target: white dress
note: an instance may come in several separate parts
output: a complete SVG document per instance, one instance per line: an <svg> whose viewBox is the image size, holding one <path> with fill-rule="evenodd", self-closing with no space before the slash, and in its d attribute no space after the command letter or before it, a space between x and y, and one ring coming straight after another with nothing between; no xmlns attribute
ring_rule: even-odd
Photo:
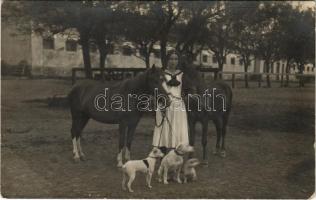
<svg viewBox="0 0 316 200"><path fill-rule="evenodd" d="M174 148L180 143L189 144L188 135L188 128L187 115L185 106L184 102L181 98L182 78L183 72L182 72L175 77L181 83L177 86L169 86L163 81L163 86L170 94L169 96L171 101L170 106L166 108L166 116L163 121L162 112L159 110L156 111L156 122L154 130L153 141L153 146L160 147ZM171 78L171 76L167 74L163 74L168 82Z"/></svg>

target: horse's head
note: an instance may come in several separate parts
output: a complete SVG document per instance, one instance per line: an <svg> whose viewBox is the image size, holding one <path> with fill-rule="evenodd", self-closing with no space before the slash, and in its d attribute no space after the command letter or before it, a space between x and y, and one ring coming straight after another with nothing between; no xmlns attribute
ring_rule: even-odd
<svg viewBox="0 0 316 200"><path fill-rule="evenodd" d="M146 73L146 77L147 89L149 93L150 94L156 97L158 97L155 95L159 95L161 97L163 96L166 101L166 106L169 106L170 102L170 99L167 92L163 86L163 82L165 81L163 71L161 68L156 68L154 64L152 67L145 72ZM162 98L159 98L158 101L162 100Z"/></svg>

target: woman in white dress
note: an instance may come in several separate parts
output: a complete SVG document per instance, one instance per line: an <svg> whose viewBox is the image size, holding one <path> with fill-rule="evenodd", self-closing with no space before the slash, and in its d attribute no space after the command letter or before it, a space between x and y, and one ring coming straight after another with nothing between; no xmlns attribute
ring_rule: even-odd
<svg viewBox="0 0 316 200"><path fill-rule="evenodd" d="M182 85L182 80L183 72L179 68L179 58L176 53L172 53L169 57L168 66L164 74L165 81L163 82L163 86L168 93L171 101L170 104L164 111L160 110L156 110L156 122L154 130L153 142L153 146L158 147L163 147L169 149L175 148L179 143L189 144L188 133L188 129L187 114L184 102L181 97Z"/></svg>

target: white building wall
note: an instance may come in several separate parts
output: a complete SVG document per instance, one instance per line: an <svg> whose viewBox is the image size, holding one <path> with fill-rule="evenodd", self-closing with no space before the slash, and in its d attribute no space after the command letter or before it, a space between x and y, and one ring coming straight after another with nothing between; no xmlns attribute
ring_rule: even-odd
<svg viewBox="0 0 316 200"><path fill-rule="evenodd" d="M25 35L11 35L17 31L11 27L3 26L2 33L2 53L1 58L3 61L13 65L17 65L23 60L32 65L32 73L35 75L54 73L59 75L70 76L72 67L83 67L83 62L81 46L77 44L77 50L73 52L71 51L66 51L65 45L67 37L63 35L54 35L54 41L55 49L43 49L43 40L40 35L32 34L31 36ZM106 67L124 67L131 68L136 67L145 68L145 64L144 60L140 58L138 52L134 55L126 56L119 52L117 53L107 55L106 63ZM223 67L223 72L244 72L244 67L239 62L240 56L237 54L227 54L226 63ZM200 55L198 55L194 64L206 67L218 68L217 62L213 62L213 52L208 50L203 50ZM248 72L255 72L260 73L264 72L264 61L262 60L252 58L251 64L248 69ZM91 63L92 67L99 67L99 54L97 50L95 53L91 52ZM152 54L150 58L150 65L154 64L159 67L161 67L161 60ZM305 67L304 74L315 74L312 64L307 64ZM281 74L283 64L284 73L285 69L286 61L280 61L280 72ZM277 74L277 62L275 62L273 66L273 72ZM297 67L296 70L291 69L291 73L298 73ZM235 58L235 64L231 64L231 58ZM203 61L203 56L206 56L207 60ZM240 75L235 78L244 78Z"/></svg>

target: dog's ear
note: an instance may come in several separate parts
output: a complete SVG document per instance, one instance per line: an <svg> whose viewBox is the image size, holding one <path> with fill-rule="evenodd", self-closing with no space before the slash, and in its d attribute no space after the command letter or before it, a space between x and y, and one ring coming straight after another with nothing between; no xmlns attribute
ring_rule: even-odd
<svg viewBox="0 0 316 200"><path fill-rule="evenodd" d="M156 148L154 148L152 152L155 154L159 153L158 152L158 149Z"/></svg>
<svg viewBox="0 0 316 200"><path fill-rule="evenodd" d="M183 144L181 143L177 145L176 148L177 151L181 151L183 148Z"/></svg>

